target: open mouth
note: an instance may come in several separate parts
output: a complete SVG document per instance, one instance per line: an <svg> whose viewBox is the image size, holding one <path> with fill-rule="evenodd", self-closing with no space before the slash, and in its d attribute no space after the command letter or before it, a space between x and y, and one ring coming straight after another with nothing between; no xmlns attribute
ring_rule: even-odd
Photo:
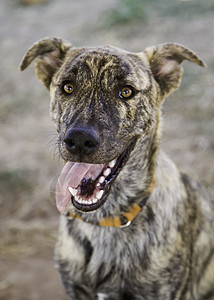
<svg viewBox="0 0 214 300"><path fill-rule="evenodd" d="M82 212L88 212L96 210L105 202L109 193L111 185L118 175L127 161L133 148L134 148L135 142L132 142L128 148L117 158L108 163L104 164L93 164L69 162L66 163L57 182L56 191L56 202L58 210L63 213L71 201L76 209Z"/></svg>

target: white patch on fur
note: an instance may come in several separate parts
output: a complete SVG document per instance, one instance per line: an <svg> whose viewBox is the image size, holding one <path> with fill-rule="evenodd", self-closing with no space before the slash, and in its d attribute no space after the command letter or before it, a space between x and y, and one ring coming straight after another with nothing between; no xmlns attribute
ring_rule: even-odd
<svg viewBox="0 0 214 300"><path fill-rule="evenodd" d="M60 222L60 227L59 238L58 242L56 246L56 255L62 260L66 260L70 262L71 260L75 262L75 264L79 266L80 267L84 265L85 261L84 250L82 247L78 247L75 241L72 237L72 236L68 234L68 230L66 224L67 224L66 217L62 216L61 215Z"/></svg>
<svg viewBox="0 0 214 300"><path fill-rule="evenodd" d="M98 293L97 296L97 300L104 300L108 298L108 295L103 293Z"/></svg>

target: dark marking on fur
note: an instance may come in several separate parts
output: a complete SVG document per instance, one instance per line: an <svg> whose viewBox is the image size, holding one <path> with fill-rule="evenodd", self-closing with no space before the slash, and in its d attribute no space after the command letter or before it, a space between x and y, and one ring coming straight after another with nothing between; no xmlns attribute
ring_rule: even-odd
<svg viewBox="0 0 214 300"><path fill-rule="evenodd" d="M206 293L199 298L202 300L213 300L214 291L214 287Z"/></svg>
<svg viewBox="0 0 214 300"><path fill-rule="evenodd" d="M87 265L89 262L93 252L93 248L90 242L87 238L84 238L83 241L82 241L85 252L85 264Z"/></svg>
<svg viewBox="0 0 214 300"><path fill-rule="evenodd" d="M101 263L97 272L97 276L95 281L96 283L96 289L98 289L104 284L109 281L111 277L115 274L116 270L113 265L111 269L106 275L105 269L106 271L106 267L104 263Z"/></svg>
<svg viewBox="0 0 214 300"><path fill-rule="evenodd" d="M121 300L135 300L135 298L132 293L131 293L127 291L128 292L123 292L121 296Z"/></svg>

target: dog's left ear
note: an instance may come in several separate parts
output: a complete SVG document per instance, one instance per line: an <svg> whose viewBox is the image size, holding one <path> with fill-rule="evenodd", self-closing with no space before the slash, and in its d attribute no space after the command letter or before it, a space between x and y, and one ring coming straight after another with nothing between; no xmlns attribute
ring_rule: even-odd
<svg viewBox="0 0 214 300"><path fill-rule="evenodd" d="M149 62L150 68L155 79L160 86L161 96L161 100L162 100L176 89L178 88L180 84L183 71L181 64L184 60L187 60L197 64L205 68L204 62L193 52L189 49L177 44L173 43L167 43L165 44L161 44L153 47L149 47L145 49L144 53L145 53Z"/></svg>
<svg viewBox="0 0 214 300"><path fill-rule="evenodd" d="M46 38L39 41L32 46L25 55L22 61L20 66L20 70L25 70L31 63L36 58L35 67L36 73L39 80L45 85L47 89L49 89L52 78L54 74L59 68L62 64L65 56L68 50L73 46L68 42L59 38Z"/></svg>

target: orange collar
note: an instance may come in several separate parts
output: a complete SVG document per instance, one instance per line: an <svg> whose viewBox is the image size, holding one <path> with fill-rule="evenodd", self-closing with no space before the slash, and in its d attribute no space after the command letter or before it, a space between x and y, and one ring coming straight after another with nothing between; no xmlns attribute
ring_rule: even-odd
<svg viewBox="0 0 214 300"><path fill-rule="evenodd" d="M137 204L135 203L128 212L122 214L118 216L100 219L96 225L100 226L109 227L123 228L129 226L131 223L136 217L145 205L147 201L154 189L156 184L156 180L153 180L150 189L150 193ZM76 218L81 220L84 221L79 213L73 213L70 209L67 214L67 217L72 219Z"/></svg>

